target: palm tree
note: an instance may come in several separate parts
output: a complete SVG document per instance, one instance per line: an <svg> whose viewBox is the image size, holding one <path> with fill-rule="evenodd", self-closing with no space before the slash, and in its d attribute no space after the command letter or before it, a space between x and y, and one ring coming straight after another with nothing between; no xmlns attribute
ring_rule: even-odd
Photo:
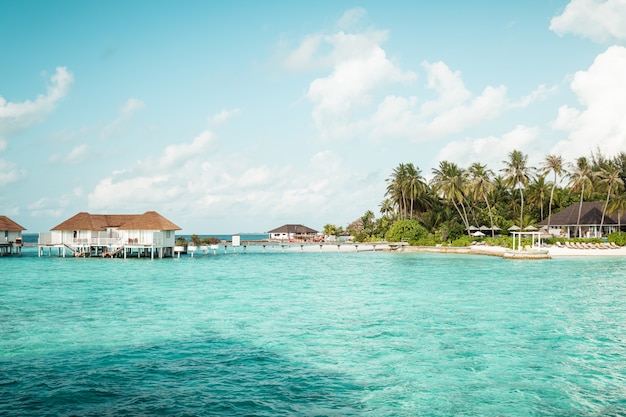
<svg viewBox="0 0 626 417"><path fill-rule="evenodd" d="M554 192L557 185L557 180L559 176L563 175L565 171L563 158L559 155L550 154L546 156L546 157L543 163L544 173L547 175L550 171L554 173L554 177L550 194L549 211L548 215L547 230L550 231L551 211L552 207L554 198Z"/></svg>
<svg viewBox="0 0 626 417"><path fill-rule="evenodd" d="M424 208L424 201L423 197L426 195L427 189L426 179L423 177L420 169L411 163L406 165L406 175L404 185L406 195L410 201L410 216L411 220L414 209L414 204L419 199L418 205L419 209Z"/></svg>
<svg viewBox="0 0 626 417"><path fill-rule="evenodd" d="M405 185L407 174L407 168L406 164L400 163L393 171L392 175L387 180L386 196L389 196L395 207L398 207L398 214L401 219L405 219L406 211L406 204Z"/></svg>
<svg viewBox="0 0 626 417"><path fill-rule="evenodd" d="M471 188L474 194L474 198L479 197L484 199L488 209L490 220L490 224L492 235L492 237L495 237L494 223L492 209L488 199L488 195L494 187L491 178L494 174L491 170L486 168L486 165L482 165L479 163L473 163L468 170L471 176L470 183Z"/></svg>
<svg viewBox="0 0 626 417"><path fill-rule="evenodd" d="M514 150L508 154L509 160L503 161L505 168L501 170L504 172L507 183L512 189L518 188L520 192L521 209L520 210L520 229L524 227L523 225L524 189L527 185L530 179L531 168L527 166L527 161L528 157L520 151Z"/></svg>
<svg viewBox="0 0 626 417"><path fill-rule="evenodd" d="M626 193L618 191L615 196L610 202L608 206L609 213L617 213L618 223L618 230L621 234L621 218L623 213L626 212ZM621 188L618 184L618 189Z"/></svg>
<svg viewBox="0 0 626 417"><path fill-rule="evenodd" d="M576 233L580 236L580 221L583 199L584 199L585 191L590 192L593 186L593 172L590 165L588 163L586 157L580 157L576 160L576 164L572 168L571 179L569 185L574 193L580 191L580 199L577 222Z"/></svg>
<svg viewBox="0 0 626 417"><path fill-rule="evenodd" d="M620 176L620 169L614 164L611 163L601 169L598 175L601 184L605 184L607 187L607 194L605 203L603 209L602 217L600 227L600 234L602 231L605 216L609 203L610 197L612 193L614 184L618 186L624 184Z"/></svg>
<svg viewBox="0 0 626 417"><path fill-rule="evenodd" d="M545 175L537 175L534 179L528 186L528 203L533 204L539 208L540 212L540 220L544 220L544 212L545 198L548 191L549 183L545 183Z"/></svg>
<svg viewBox="0 0 626 417"><path fill-rule="evenodd" d="M393 216L394 210L392 201L388 198L383 200L380 204L380 213L384 216L388 218L390 218Z"/></svg>
<svg viewBox="0 0 626 417"><path fill-rule="evenodd" d="M466 187L467 176L466 172L454 163L446 161L440 161L438 169L432 169L434 176L431 183L436 193L445 200L452 202L463 222L469 235L469 223L464 203L464 191Z"/></svg>

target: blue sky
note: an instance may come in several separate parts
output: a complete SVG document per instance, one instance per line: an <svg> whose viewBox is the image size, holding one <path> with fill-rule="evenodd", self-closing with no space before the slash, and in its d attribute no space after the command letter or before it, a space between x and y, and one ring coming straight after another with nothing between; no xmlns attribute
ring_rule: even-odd
<svg viewBox="0 0 626 417"><path fill-rule="evenodd" d="M184 234L263 232L287 223L301 223L320 231L326 223L345 226L369 210L378 213L389 175L399 163L414 163L428 179L433 168L444 158L464 166L480 161L496 171L513 148L528 154L531 165L538 165L548 153L558 153L570 162L599 148L609 156L626 149L626 0L540 0L521 2L483 1L444 1L334 1L302 2L112 1L0 2L0 170L0 214L7 215L32 232L46 231L77 212L106 213L141 213L154 209L183 228Z"/></svg>

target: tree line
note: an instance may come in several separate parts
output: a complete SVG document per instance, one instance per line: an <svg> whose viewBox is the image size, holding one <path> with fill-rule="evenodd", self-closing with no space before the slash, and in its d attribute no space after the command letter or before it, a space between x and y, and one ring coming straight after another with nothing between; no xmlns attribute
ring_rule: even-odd
<svg viewBox="0 0 626 417"><path fill-rule="evenodd" d="M615 213L620 217L626 210L626 152L621 152L612 157L607 157L599 150L570 162L565 161L561 155L548 154L536 168L528 164L528 155L518 150L512 150L499 171L494 171L483 164L476 162L465 168L451 161L440 161L437 167L432 169L432 179L428 182L419 168L412 163L399 163L387 179L386 193L379 207L380 218L370 210L345 228L328 224L323 228L326 235L349 233L358 241L389 239L389 234L408 230L431 243L441 243L469 234L471 226L487 225L493 238L497 229L506 229L514 225L523 228L537 223L575 202L592 201L603 201L602 226L606 215ZM581 203L578 214L578 224L580 221Z"/></svg>

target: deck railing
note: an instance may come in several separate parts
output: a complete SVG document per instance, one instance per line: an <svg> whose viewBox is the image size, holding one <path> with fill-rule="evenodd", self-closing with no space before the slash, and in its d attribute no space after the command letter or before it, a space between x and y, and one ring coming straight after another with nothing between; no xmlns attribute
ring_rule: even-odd
<svg viewBox="0 0 626 417"><path fill-rule="evenodd" d="M70 238L68 239L58 235L53 236L52 232L39 232L38 245L61 245L65 244L71 246L120 246L129 245L162 247L165 242L164 232L156 232L140 237L133 237L129 238L117 237L76 238Z"/></svg>

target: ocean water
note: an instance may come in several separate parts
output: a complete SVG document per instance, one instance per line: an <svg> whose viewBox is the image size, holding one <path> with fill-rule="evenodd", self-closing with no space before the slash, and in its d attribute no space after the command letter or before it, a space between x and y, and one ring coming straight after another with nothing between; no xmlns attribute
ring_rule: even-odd
<svg viewBox="0 0 626 417"><path fill-rule="evenodd" d="M0 257L0 416L611 416L626 415L626 260L617 258L534 261L509 261L493 257L407 253L263 252L253 246L246 252L166 259L81 259L38 256L29 248L22 257Z"/></svg>

